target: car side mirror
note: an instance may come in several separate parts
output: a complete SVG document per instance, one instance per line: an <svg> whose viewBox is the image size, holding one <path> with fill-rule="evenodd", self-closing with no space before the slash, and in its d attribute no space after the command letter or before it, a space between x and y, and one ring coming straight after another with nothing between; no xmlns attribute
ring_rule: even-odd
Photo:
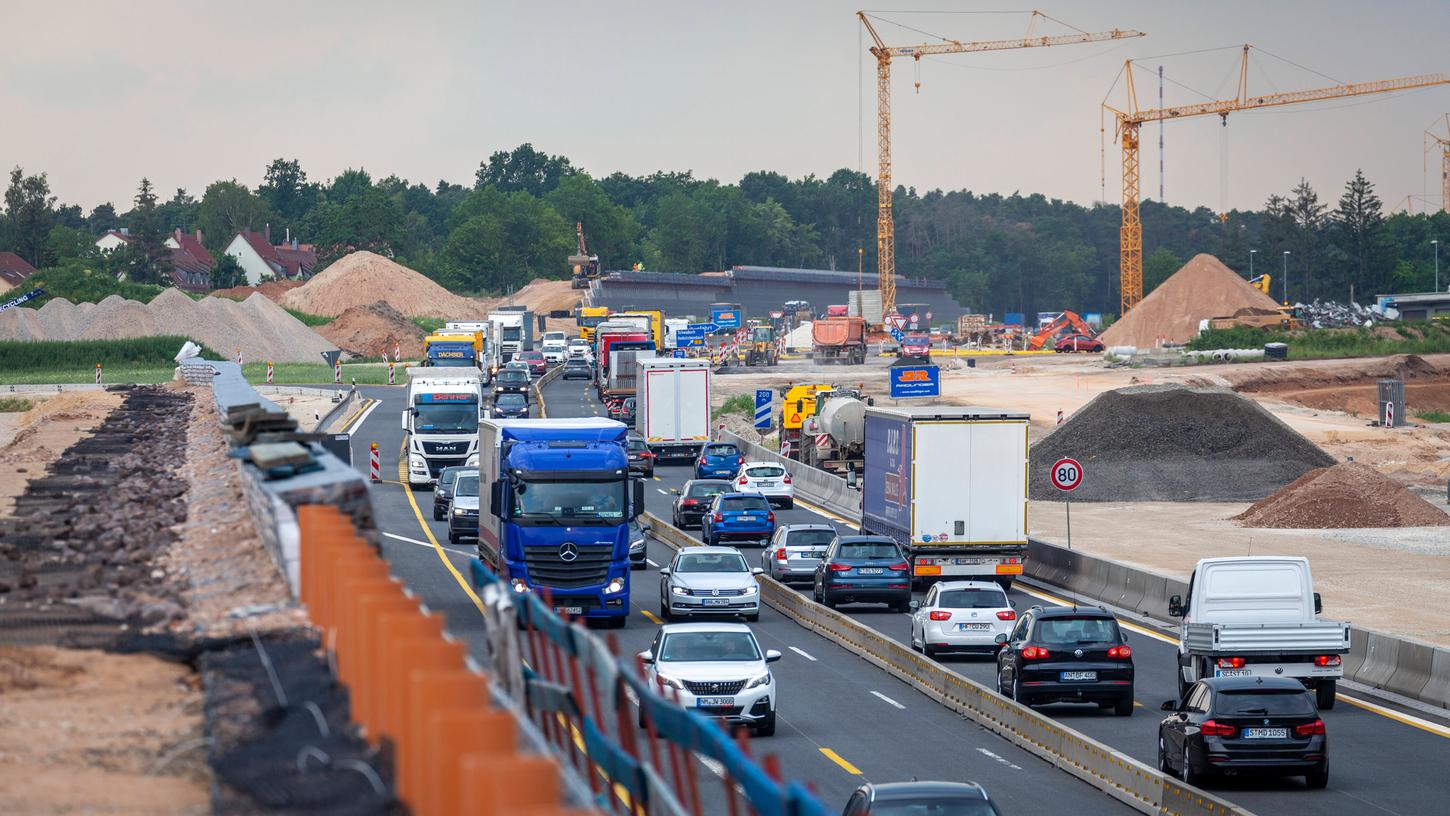
<svg viewBox="0 0 1450 816"><path fill-rule="evenodd" d="M767 663L779 661L783 654L777 650L771 649L765 651L765 659Z"/></svg>
<svg viewBox="0 0 1450 816"><path fill-rule="evenodd" d="M659 574L666 576L670 575L671 571L669 567L663 567L659 569Z"/></svg>
<svg viewBox="0 0 1450 816"><path fill-rule="evenodd" d="M1168 604L1168 612L1171 617L1182 617L1184 613L1181 596L1176 594L1170 597Z"/></svg>
<svg viewBox="0 0 1450 816"><path fill-rule="evenodd" d="M1163 701L1160 705L1160 710L1168 712L1173 712L1178 710L1178 701L1172 699Z"/></svg>
<svg viewBox="0 0 1450 816"><path fill-rule="evenodd" d="M1313 595L1314 607L1314 612L1316 615L1322 613L1323 605L1320 593L1314 591Z"/></svg>
<svg viewBox="0 0 1450 816"><path fill-rule="evenodd" d="M404 409L401 415L401 429L407 431L409 428L410 409Z"/></svg>
<svg viewBox="0 0 1450 816"><path fill-rule="evenodd" d="M757 567L751 569L751 574L756 576L763 575L765 571L761 568Z"/></svg>
<svg viewBox="0 0 1450 816"><path fill-rule="evenodd" d="M649 649L638 653L638 656L643 663L648 664L653 664L655 660L653 653Z"/></svg>
<svg viewBox="0 0 1450 816"><path fill-rule="evenodd" d="M921 605L919 600L913 600L909 602L909 609L912 611L917 611Z"/></svg>
<svg viewBox="0 0 1450 816"><path fill-rule="evenodd" d="M999 645L1003 645L1008 642L1008 638L1007 634L1003 633L999 633L994 637L994 642Z"/></svg>

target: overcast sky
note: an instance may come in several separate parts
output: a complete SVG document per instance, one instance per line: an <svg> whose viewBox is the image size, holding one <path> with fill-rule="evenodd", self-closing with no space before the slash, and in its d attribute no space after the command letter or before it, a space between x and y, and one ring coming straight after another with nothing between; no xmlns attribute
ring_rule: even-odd
<svg viewBox="0 0 1450 816"><path fill-rule="evenodd" d="M854 4L814 0L726 2L324 2L65 2L7 4L5 45L0 51L0 163L46 173L62 202L127 204L144 174L167 196L179 186L199 195L209 181L231 177L255 186L272 157L297 157L314 181L351 167L418 180L469 183L481 158L524 142L567 157L596 176L681 169L731 182L752 169L823 175L843 166L875 173L874 62L863 50ZM896 63L894 90L895 180L915 188L1034 193L1086 203L1100 199L1099 108L1126 58L1146 58L1138 80L1140 102L1155 101L1158 63L1170 79L1207 95L1234 95L1238 51L1159 56L1250 42L1268 52L1255 58L1250 89L1289 90L1333 84L1270 53L1347 82L1450 70L1450 1L1357 2L1353 1L1062 2L870 0L883 17L956 40L995 39L1023 33L1026 14L906 14L890 8L1023 9L1035 6L1081 29L1137 28L1149 36L1120 43L933 58L922 62L919 94L911 61ZM1166 135L1166 201L1184 206L1257 207L1304 176L1331 200L1358 166L1376 183L1387 208L1438 183L1424 173L1422 131L1450 108L1450 85L1416 92L1234 115L1223 130L1215 117L1170 123ZM1143 196L1158 197L1158 127L1143 130ZM1120 201L1117 147L1108 141L1107 201ZM885 23L878 27L888 44L916 44L925 35ZM1170 83L1165 100L1169 105L1201 98ZM1067 31L1048 23L1038 33Z"/></svg>

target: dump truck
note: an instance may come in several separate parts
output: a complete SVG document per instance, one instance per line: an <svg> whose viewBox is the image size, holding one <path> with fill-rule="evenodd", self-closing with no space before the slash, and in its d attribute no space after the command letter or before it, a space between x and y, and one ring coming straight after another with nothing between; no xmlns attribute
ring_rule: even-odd
<svg viewBox="0 0 1450 816"><path fill-rule="evenodd" d="M864 363L866 354L866 323L863 318L848 316L840 317L832 316L812 322L812 342L813 359L818 362L838 362L855 365Z"/></svg>

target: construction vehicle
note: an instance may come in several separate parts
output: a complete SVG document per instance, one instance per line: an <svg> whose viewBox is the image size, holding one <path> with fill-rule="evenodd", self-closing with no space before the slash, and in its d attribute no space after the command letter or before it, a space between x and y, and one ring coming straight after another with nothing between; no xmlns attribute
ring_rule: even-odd
<svg viewBox="0 0 1450 816"><path fill-rule="evenodd" d="M1075 333L1083 335L1089 338L1096 338L1098 333L1077 314L1071 311L1064 311L1053 320L1044 326L1027 341L1027 350L1038 350L1052 346L1060 335L1068 333Z"/></svg>
<svg viewBox="0 0 1450 816"><path fill-rule="evenodd" d="M864 363L866 354L866 320L857 316L832 316L812 322L812 344L813 360L819 363L834 362L856 365Z"/></svg>
<svg viewBox="0 0 1450 816"><path fill-rule="evenodd" d="M1266 273L1252 278L1248 281L1250 285L1257 289L1266 295L1270 295L1272 279L1271 275Z"/></svg>
<svg viewBox="0 0 1450 816"><path fill-rule="evenodd" d="M861 471L864 445L864 421L866 410L873 402L856 389L834 389L827 391L819 391L814 395L816 412L803 421L800 461L810 466L844 476L850 470Z"/></svg>
<svg viewBox="0 0 1450 816"><path fill-rule="evenodd" d="M748 367L761 366L772 367L778 364L778 350L776 344L774 330L768 325L753 325L750 329L744 356L744 364Z"/></svg>
<svg viewBox="0 0 1450 816"><path fill-rule="evenodd" d="M608 307L598 306L580 306L576 311L576 324L579 329L579 336L592 344L596 327L609 319L610 311Z"/></svg>
<svg viewBox="0 0 1450 816"><path fill-rule="evenodd" d="M1251 308L1240 309L1232 315L1209 318L1206 322L1206 328L1218 330L1245 327L1287 331L1302 330L1303 324L1295 307L1285 305L1278 307L1274 310Z"/></svg>
<svg viewBox="0 0 1450 816"><path fill-rule="evenodd" d="M803 438L802 430L805 420L816 413L816 397L819 392L828 392L835 389L835 385L820 383L793 385L783 390L782 408L779 423L782 455L800 461Z"/></svg>
<svg viewBox="0 0 1450 816"><path fill-rule="evenodd" d="M588 288L591 282L599 277L599 261L598 256L589 254L586 247L584 234L582 228L582 222L576 222L577 253L568 257L568 262L571 268L571 288L578 289Z"/></svg>

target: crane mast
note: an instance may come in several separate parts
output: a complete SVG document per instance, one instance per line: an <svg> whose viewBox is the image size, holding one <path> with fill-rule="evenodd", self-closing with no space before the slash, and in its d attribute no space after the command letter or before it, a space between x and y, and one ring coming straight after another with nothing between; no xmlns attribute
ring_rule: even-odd
<svg viewBox="0 0 1450 816"><path fill-rule="evenodd" d="M1425 135L1432 146L1440 150L1441 158L1441 210L1450 213L1450 114L1445 114L1444 123L1447 136L1443 137L1429 130L1425 131Z"/></svg>

